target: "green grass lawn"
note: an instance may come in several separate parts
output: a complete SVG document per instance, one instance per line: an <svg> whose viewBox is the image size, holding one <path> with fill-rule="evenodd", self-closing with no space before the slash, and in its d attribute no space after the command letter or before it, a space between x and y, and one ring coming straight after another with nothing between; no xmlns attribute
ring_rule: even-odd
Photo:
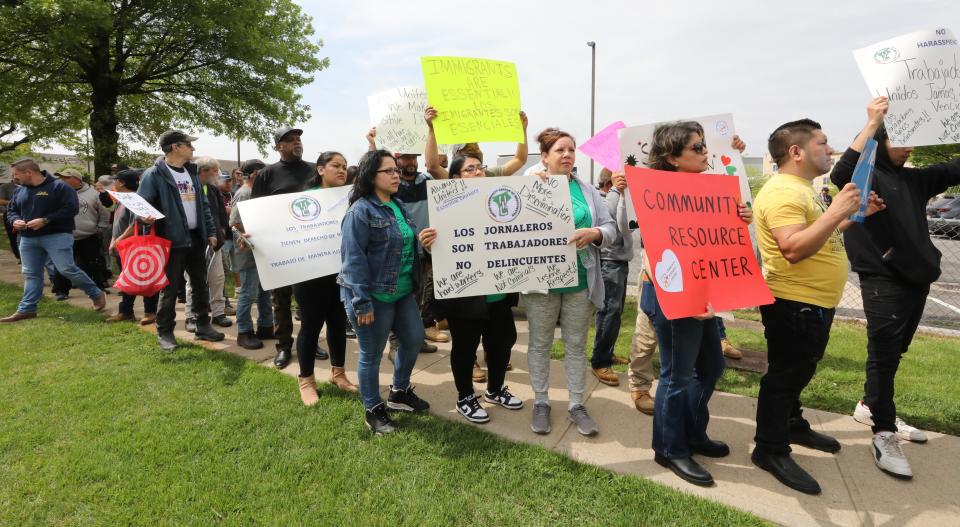
<svg viewBox="0 0 960 527"><path fill-rule="evenodd" d="M39 318L0 329L0 525L510 525L760 525L765 523L751 515L632 476L616 475L535 446L512 443L472 427L432 416L400 416L401 433L374 439L362 424L360 400L323 387L321 404L308 409L299 402L295 379L229 354L186 345L172 355L159 352L153 336L128 325L104 325L94 312L43 300ZM0 313L13 313L21 291L5 284L0 285Z"/></svg>
<svg viewBox="0 0 960 527"><path fill-rule="evenodd" d="M914 426L960 436L960 384L955 380L960 367L960 339L918 334L902 360L896 379L896 399L899 416ZM845 414L852 413L856 403L862 396L866 355L866 334L864 326L850 322L836 321L833 326L829 346L814 378L801 396L805 406ZM758 395L760 375L727 368L718 384L718 390L754 397ZM635 300L629 298L622 318L621 330L615 348L615 354L626 359L629 355L637 309ZM736 346L757 351L766 351L766 342L760 329L734 328L727 324L728 337ZM759 312L746 310L736 312L737 319L759 320ZM554 358L563 358L563 344L557 341L551 353ZM588 336L588 349L592 350L594 331L592 327ZM626 372L626 366L616 366L615 371ZM659 354L654 359L656 372L659 367Z"/></svg>

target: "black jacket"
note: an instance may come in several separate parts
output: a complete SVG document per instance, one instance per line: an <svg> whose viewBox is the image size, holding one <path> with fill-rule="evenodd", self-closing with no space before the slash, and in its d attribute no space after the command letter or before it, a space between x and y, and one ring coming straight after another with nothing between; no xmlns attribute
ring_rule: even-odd
<svg viewBox="0 0 960 527"><path fill-rule="evenodd" d="M880 131L872 188L885 202L888 208L867 218L863 224L854 224L843 233L846 250L853 270L859 273L882 275L905 283L925 286L937 280L941 273L940 265L941 253L930 239L925 209L930 198L945 191L949 187L960 183L960 159L923 168L896 167L892 163L885 147L885 138ZM850 181L860 153L848 148L830 174L832 182L841 188Z"/></svg>
<svg viewBox="0 0 960 527"><path fill-rule="evenodd" d="M439 319L444 319L450 317L478 320L485 320L489 317L488 312L487 304L485 296L470 296L468 297L446 299L436 299L434 306L435 313ZM517 306L519 298L519 293L509 293L504 301L507 301L511 307Z"/></svg>
<svg viewBox="0 0 960 527"><path fill-rule="evenodd" d="M27 229L20 230L18 234L25 237L32 237L63 233L73 233L75 226L75 217L79 211L79 202L76 191L68 185L43 170L44 181L36 186L20 186L14 193L10 202L7 207L7 220L10 224L19 219L28 222L37 218L45 218L50 222L45 226L37 230Z"/></svg>
<svg viewBox="0 0 960 527"><path fill-rule="evenodd" d="M216 231L217 243L215 250L220 250L228 238L229 226L229 217L227 214L222 194L218 188L212 185L204 184L204 189L213 219L213 223Z"/></svg>

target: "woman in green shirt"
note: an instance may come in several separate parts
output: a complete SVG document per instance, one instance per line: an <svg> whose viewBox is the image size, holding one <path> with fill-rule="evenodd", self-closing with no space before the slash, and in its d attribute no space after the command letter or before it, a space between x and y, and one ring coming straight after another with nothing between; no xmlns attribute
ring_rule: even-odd
<svg viewBox="0 0 960 527"><path fill-rule="evenodd" d="M617 226L608 209L603 198L595 188L572 174L576 158L576 143L570 134L550 127L539 134L541 160L548 170L537 174L542 178L552 174L565 176L569 186L575 231L569 242L577 248L577 279L573 286L525 294L524 299L529 325L528 359L531 382L535 397L531 429L538 434L550 433L550 402L548 396L550 361L550 350L553 344L555 328L559 320L564 345L566 378L569 396L568 416L582 435L592 436L598 432L596 424L588 414L583 403L587 367L585 347L588 328L595 309L603 306L604 288L600 268L600 248L610 245L617 236Z"/></svg>

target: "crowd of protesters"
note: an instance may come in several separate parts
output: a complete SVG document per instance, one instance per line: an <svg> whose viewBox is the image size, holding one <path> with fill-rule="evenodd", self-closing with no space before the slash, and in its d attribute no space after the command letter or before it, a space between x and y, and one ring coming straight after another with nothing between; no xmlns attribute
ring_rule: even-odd
<svg viewBox="0 0 960 527"><path fill-rule="evenodd" d="M265 340L276 340L274 364L283 369L298 355L300 397L306 406L318 404L315 361L330 359L330 384L348 393L359 392L366 424L378 435L398 429L388 410L422 412L431 406L416 394L410 380L418 356L451 339L450 365L455 387L454 408L470 423L487 423L494 417L482 403L516 412L525 406L504 383L518 335L512 308L522 303L529 323L528 372L534 395L529 428L538 435L551 433L550 353L558 326L563 343L568 418L584 437L601 433L584 398L588 369L587 334L592 320L596 328L589 370L602 384L619 385L615 364L628 364L631 398L639 411L653 416L652 445L657 462L693 484L712 485L713 477L693 456L726 457L731 447L708 433L710 399L727 359L742 356L727 340L723 323L708 305L700 315L670 320L663 313L643 254L637 317L629 360L613 354L627 293L628 266L635 252L622 172L602 171L598 189L575 175L576 139L565 131L550 127L537 135L541 162L529 171L531 177L564 176L570 190L578 273L575 285L544 291L437 300L434 296L430 253L438 238L427 213L427 180L512 176L528 163L527 141L518 144L515 157L499 167L489 167L477 143L454 145L448 155L440 152L432 129L437 110L426 108L428 132L424 172L419 168L419 154L378 149L376 128L367 132L368 150L353 167L339 151L322 151L314 163L304 159L303 130L285 126L272 135L280 160L270 165L254 158L224 176L215 158L194 158L194 136L172 129L158 137L163 155L144 171L115 165L112 175L90 186L75 169L50 175L31 159L18 160L0 186L5 228L26 280L18 311L1 321L9 323L36 317L46 269L58 300L80 288L101 311L119 241L147 231L172 242L165 272L169 283L156 295L144 298L142 325L156 325L160 349L174 351L177 300L185 299L186 327L199 340L220 341L235 312L239 347L261 349ZM904 168L910 149L893 147L882 124L889 103L882 97L870 101L867 124L834 168L828 139L818 123L807 118L785 123L769 134L768 150L780 169L757 194L753 207L739 206L740 220L754 224L766 281L776 301L759 308L767 342L768 372L761 378L752 462L796 491L820 494L819 483L790 457L792 444L835 453L841 443L812 429L802 413L801 392L813 377L828 344L831 325L850 267L860 275L868 329L867 381L853 416L872 427L871 451L879 469L902 479L913 476L899 441L926 442L926 435L896 416L893 379L919 323L929 285L940 276L940 255L927 234L924 204L931 197L960 182L960 161L920 169ZM247 233L237 203L250 199L334 188L353 184L342 225L341 272L264 291L251 249L258 241ZM683 177L708 170L708 153L701 124L686 120L656 127L645 165ZM860 192L850 178L868 137L881 143L866 222L858 225L847 218L861 206ZM104 191L136 192L165 217L136 217ZM346 374L346 340L355 337L359 348L356 386ZM109 322L134 321L134 297L123 293L119 309ZM385 400L380 388L381 358L386 347L394 372ZM811 181L827 172L840 190L835 196L813 190ZM660 349L659 381L654 393L652 357ZM234 281L237 309L230 309L226 281ZM746 145L735 135L731 146L742 152ZM474 389L475 381L486 385L481 397ZM326 349L318 346L324 327ZM526 135L526 114L518 115ZM301 320L294 338L294 319Z"/></svg>

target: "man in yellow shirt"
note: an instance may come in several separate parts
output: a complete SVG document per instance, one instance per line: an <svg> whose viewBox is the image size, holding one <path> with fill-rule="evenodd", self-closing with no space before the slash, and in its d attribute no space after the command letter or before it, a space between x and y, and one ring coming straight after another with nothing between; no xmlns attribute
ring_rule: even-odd
<svg viewBox="0 0 960 527"><path fill-rule="evenodd" d="M785 485L808 494L820 494L819 483L790 458L791 442L831 453L839 451L841 445L833 438L814 431L803 417L799 396L811 379L826 348L833 319L849 270L840 233L852 223L847 218L860 208L860 191L850 182L836 196L827 208L812 188L813 179L830 171L833 151L818 123L805 119L780 125L769 137L768 149L779 170L758 193L754 203L757 239L767 283L775 299L774 303L760 308L768 349L768 371L761 380L757 409L756 447L752 455L754 464L770 472Z"/></svg>

